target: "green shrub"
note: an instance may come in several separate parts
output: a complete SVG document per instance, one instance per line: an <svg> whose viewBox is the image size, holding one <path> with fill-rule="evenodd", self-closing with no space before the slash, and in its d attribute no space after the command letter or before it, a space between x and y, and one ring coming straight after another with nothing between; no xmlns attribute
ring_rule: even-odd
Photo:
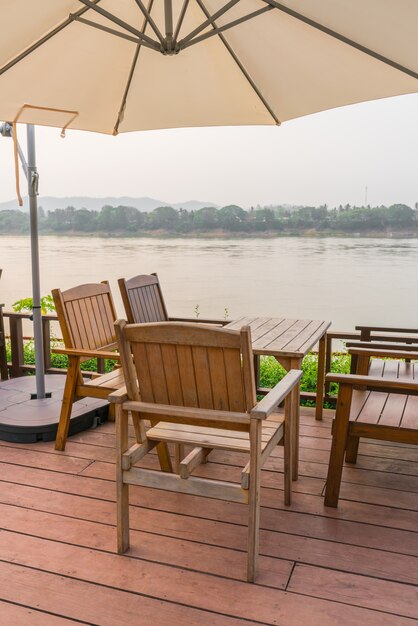
<svg viewBox="0 0 418 626"><path fill-rule="evenodd" d="M277 384L285 375L286 371L277 361L273 356L260 357L260 386L270 388ZM316 392L318 364L318 357L317 353L310 353L304 358L302 366L303 376L301 382L301 392ZM350 373L350 356L345 353L336 353L332 355L331 366L331 371L337 373ZM332 382L330 392L333 395L338 393L338 385ZM306 400L302 403L306 405L314 405L313 401Z"/></svg>

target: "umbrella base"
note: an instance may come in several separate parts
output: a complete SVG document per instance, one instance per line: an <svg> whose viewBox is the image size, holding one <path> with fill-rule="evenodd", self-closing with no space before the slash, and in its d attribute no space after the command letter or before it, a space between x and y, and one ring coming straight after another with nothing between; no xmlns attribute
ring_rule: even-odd
<svg viewBox="0 0 418 626"><path fill-rule="evenodd" d="M55 375L46 375L45 382L48 397L40 400L36 399L35 384L35 377L29 376L0 381L0 440L18 443L34 443L40 441L55 441L61 406L62 397L65 381L65 376ZM107 419L109 405L106 401L89 398L84 398L74 403L69 433L70 436L85 429L94 427Z"/></svg>

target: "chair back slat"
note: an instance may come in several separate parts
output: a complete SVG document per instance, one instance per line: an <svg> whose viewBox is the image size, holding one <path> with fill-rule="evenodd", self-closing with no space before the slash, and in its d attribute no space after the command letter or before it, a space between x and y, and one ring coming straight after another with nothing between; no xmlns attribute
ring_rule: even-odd
<svg viewBox="0 0 418 626"><path fill-rule="evenodd" d="M139 275L128 280L121 278L118 282L127 317L129 323L148 323L159 322L169 320L157 274L150 275Z"/></svg>
<svg viewBox="0 0 418 626"><path fill-rule="evenodd" d="M142 401L160 404L202 408L223 411L247 412L256 404L254 377L250 378L245 375L245 370L252 367L252 358L244 358L243 342L248 342L247 351L251 352L250 331L233 331L199 325L170 322L163 323L126 325L123 330L123 336L129 342L135 365ZM249 379L251 389L246 389Z"/></svg>
<svg viewBox="0 0 418 626"><path fill-rule="evenodd" d="M56 309L66 348L91 349L98 349L114 344L116 340L114 326L116 312L108 283L82 285L65 291L57 289L52 291Z"/></svg>

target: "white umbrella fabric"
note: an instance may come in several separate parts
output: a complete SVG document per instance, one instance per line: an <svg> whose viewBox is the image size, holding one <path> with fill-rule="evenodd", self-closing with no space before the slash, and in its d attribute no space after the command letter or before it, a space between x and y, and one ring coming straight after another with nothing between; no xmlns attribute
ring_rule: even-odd
<svg viewBox="0 0 418 626"><path fill-rule="evenodd" d="M274 124L322 110L368 100L418 91L418 2L414 0L261 0L49 0L0 0L0 12L3 24L0 51L0 119L74 128L112 134L127 131L192 126ZM24 104L47 109L21 108Z"/></svg>
<svg viewBox="0 0 418 626"><path fill-rule="evenodd" d="M3 25L0 52L0 120L116 134L128 131L200 126L274 124L327 109L359 102L418 91L418 2L413 0L199 0L15 0L0 0L0 13ZM29 164L32 222L36 228L36 168L34 164L33 137L30 130L28 146L33 158ZM34 296L35 346L42 346L39 303ZM40 293L35 261L34 295Z"/></svg>

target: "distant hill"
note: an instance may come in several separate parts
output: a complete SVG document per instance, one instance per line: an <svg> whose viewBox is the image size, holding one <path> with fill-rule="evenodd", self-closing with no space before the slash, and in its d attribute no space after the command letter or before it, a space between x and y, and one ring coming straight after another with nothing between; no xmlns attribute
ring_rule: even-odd
<svg viewBox="0 0 418 626"><path fill-rule="evenodd" d="M162 200L146 197L104 197L100 198L92 197L75 196L65 197L41 196L38 199L38 205L42 207L45 211L52 211L56 209L63 209L69 206L72 206L77 209L86 208L90 210L100 211L104 205L117 206L130 206L136 208L141 211L149 212L158 207L165 206L170 206L178 210L181 208L190 211L210 206L217 207L215 203L191 200L178 203L172 203ZM17 199L0 203L0 211L6 210L19 209ZM28 210L28 198L24 197L22 210Z"/></svg>

